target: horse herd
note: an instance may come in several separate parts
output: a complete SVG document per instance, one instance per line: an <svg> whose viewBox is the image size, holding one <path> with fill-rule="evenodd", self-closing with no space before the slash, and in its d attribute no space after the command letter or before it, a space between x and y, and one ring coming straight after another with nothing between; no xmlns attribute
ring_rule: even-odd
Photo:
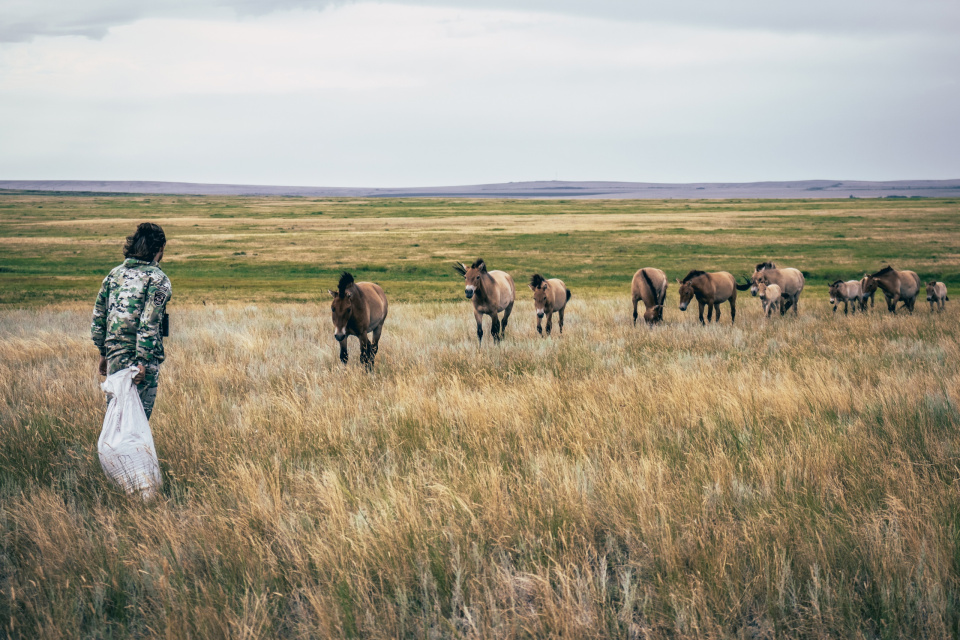
<svg viewBox="0 0 960 640"><path fill-rule="evenodd" d="M730 272L706 272L692 269L682 280L678 278L681 311L685 311L694 297L698 302L700 324L704 323L704 309L707 313L706 322L720 321L720 304L729 302L731 322L735 321L737 292L748 290L761 299L764 315L769 318L776 310L782 315L791 309L797 315L799 298L805 285L805 277L799 269L777 267L772 261L757 264L752 276L739 284ZM345 365L348 361L346 336L355 335L361 344L360 361L372 369L388 308L386 296L380 285L369 282L356 282L350 273L344 272L339 279L337 291L327 290L333 299L331 309L336 338L340 346L340 359ZM478 259L469 266L459 262L454 264L455 271L465 279L465 297L472 301L478 341L482 345L484 314L491 317L491 333L495 342L502 340L516 297L515 283L510 274L499 270L488 270L484 260ZM894 313L899 302L912 313L921 287L921 280L915 272L888 266L859 280L834 281L828 289L834 313L843 302L845 315L849 310L865 312L877 289L882 290L889 312ZM631 286L634 325L638 318L638 303L644 302L643 320L650 326L662 322L668 282L665 271L647 266L634 273ZM550 335L553 327L553 315L557 313L559 332L563 332L565 308L572 295L561 279L545 279L539 272L531 277L528 285L533 294L538 333L543 335L542 321L546 318L545 334ZM925 285L931 312L936 308L942 311L948 298L945 283L931 281Z"/></svg>

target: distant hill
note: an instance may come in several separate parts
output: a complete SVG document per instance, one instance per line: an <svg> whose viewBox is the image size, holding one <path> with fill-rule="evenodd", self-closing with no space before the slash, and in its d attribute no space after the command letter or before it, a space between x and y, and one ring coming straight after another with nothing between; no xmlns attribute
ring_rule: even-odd
<svg viewBox="0 0 960 640"><path fill-rule="evenodd" d="M954 180L907 180L882 182L822 180L739 183L690 183L682 184L660 183L583 181L539 181L459 186L412 188L353 188L214 184L143 181L6 180L0 180L0 189L23 191L158 194L183 195L262 195L328 197L447 197L470 198L543 198L644 199L805 198L960 197L960 179Z"/></svg>

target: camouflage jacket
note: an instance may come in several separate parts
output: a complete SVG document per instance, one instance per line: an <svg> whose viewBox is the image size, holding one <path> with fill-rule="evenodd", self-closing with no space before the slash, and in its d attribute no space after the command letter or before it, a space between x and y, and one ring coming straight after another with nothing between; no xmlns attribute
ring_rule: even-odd
<svg viewBox="0 0 960 640"><path fill-rule="evenodd" d="M161 333L161 322L166 304L172 293L170 280L156 264L132 258L128 258L110 272L104 280L95 304L91 329L92 340L102 355L110 359L125 355L137 364L158 364L165 359Z"/></svg>

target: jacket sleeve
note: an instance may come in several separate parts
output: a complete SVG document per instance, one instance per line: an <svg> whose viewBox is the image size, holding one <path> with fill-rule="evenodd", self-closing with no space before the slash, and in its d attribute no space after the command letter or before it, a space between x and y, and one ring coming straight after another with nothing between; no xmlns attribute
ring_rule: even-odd
<svg viewBox="0 0 960 640"><path fill-rule="evenodd" d="M163 359L163 349L161 331L161 324L166 304L172 293L170 281L163 273L151 277L146 291L143 311L138 324L136 350L136 363L145 365L154 363Z"/></svg>
<svg viewBox="0 0 960 640"><path fill-rule="evenodd" d="M108 275L103 281L98 295L95 304L92 317L91 332L91 338L102 356L106 356L105 342L106 332L107 310L109 295L109 286L110 278Z"/></svg>

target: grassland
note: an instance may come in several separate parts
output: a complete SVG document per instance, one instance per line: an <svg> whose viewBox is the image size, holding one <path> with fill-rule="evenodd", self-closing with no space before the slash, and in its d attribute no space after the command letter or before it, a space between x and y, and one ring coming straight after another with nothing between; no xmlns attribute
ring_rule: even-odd
<svg viewBox="0 0 960 640"><path fill-rule="evenodd" d="M0 303L43 304L65 300L87 301L107 270L117 262L122 239L136 222L147 219L162 223L170 239L164 267L176 284L176 300L315 301L344 268L382 284L393 299L413 302L454 300L459 292L450 262L484 257L492 267L523 275L539 270L565 279L572 288L593 295L619 295L640 266L658 266L676 278L695 268L743 273L762 258L770 257L805 270L814 285L828 278L858 276L887 262L960 285L960 200L670 201L316 200L293 198L47 196L0 194Z"/></svg>
<svg viewBox="0 0 960 640"><path fill-rule="evenodd" d="M0 225L0 453L0 637L369 637L850 638L956 637L960 631L960 335L952 300L943 314L888 315L878 307L864 316L837 317L827 307L821 277L855 275L884 261L956 281L958 205L948 201L783 203L306 202L298 199L151 199L152 215L130 206L139 199L14 196ZM145 506L121 495L104 479L95 451L104 408L87 331L91 301L104 271L117 262L118 237L141 218L160 220L171 236L168 270L175 286L174 327L152 424L165 481L162 499ZM660 265L673 277L694 266L741 271L761 257L781 257L811 274L799 316L763 320L756 298L742 299L736 325L698 326L694 313L681 314L673 286L663 327L632 328L626 283L637 266ZM531 305L523 291L504 343L477 348L467 302L448 262L478 256L521 273L534 268L565 277L574 292L564 337L537 338ZM340 366L326 306L312 301L344 267L377 276L393 301L374 375L356 363ZM217 219L214 204L248 209L242 217Z"/></svg>

